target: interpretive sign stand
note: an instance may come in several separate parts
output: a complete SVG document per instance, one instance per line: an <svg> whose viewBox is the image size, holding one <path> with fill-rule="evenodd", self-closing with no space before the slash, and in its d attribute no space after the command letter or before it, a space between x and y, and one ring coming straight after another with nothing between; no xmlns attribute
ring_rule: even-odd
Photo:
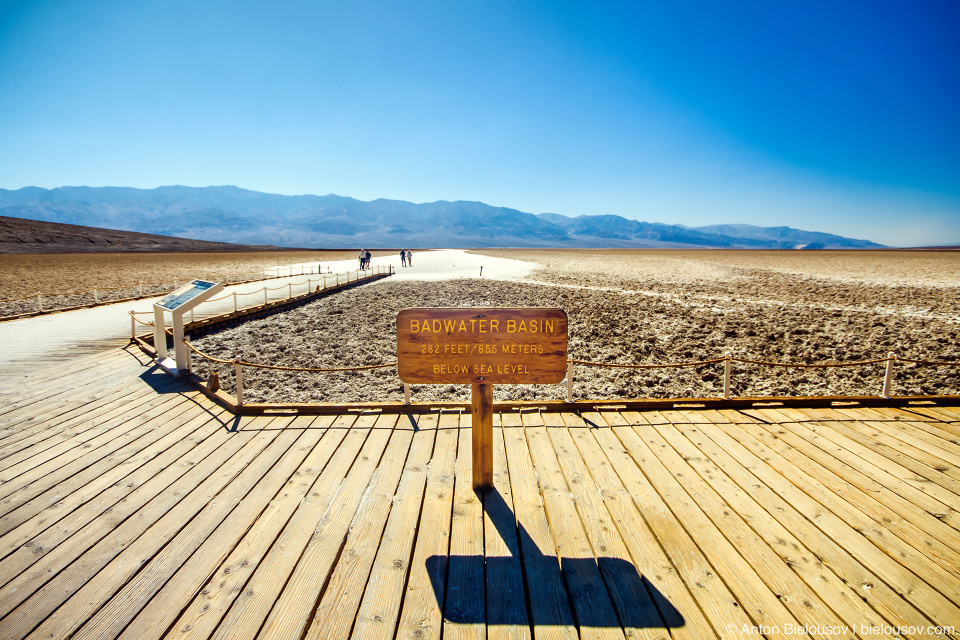
<svg viewBox="0 0 960 640"><path fill-rule="evenodd" d="M475 488L493 487L492 435L493 384L537 384L560 383L566 375L567 341L568 329L566 312L553 308L434 308L404 310L397 315L397 348L399 377L406 383L431 384L472 384L471 414L472 418L473 484Z"/></svg>
<svg viewBox="0 0 960 640"><path fill-rule="evenodd" d="M176 376L187 370L187 348L183 341L183 314L223 290L223 284L198 280L194 280L169 294L154 305L154 344L159 365ZM168 358L164 317L165 310L171 312L175 361Z"/></svg>

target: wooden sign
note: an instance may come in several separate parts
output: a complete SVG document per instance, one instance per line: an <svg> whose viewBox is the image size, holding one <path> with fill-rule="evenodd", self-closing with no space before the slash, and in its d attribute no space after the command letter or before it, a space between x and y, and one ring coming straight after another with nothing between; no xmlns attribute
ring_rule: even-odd
<svg viewBox="0 0 960 640"><path fill-rule="evenodd" d="M400 379L407 383L512 384L559 383L566 377L567 339L567 315L563 310L552 308L425 308L402 310L397 317L397 350Z"/></svg>

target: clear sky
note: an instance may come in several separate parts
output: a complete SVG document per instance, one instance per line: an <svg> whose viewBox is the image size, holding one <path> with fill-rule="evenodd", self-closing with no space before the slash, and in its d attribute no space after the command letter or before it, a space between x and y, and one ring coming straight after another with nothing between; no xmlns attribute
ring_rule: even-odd
<svg viewBox="0 0 960 640"><path fill-rule="evenodd" d="M368 200L382 197L414 201L475 200L535 213L614 214L647 221L686 224L745 223L826 231L893 245L960 244L960 4L957 0L761 0L584 2L497 0L221 0L0 0L0 187L225 185L285 194L332 193Z"/></svg>

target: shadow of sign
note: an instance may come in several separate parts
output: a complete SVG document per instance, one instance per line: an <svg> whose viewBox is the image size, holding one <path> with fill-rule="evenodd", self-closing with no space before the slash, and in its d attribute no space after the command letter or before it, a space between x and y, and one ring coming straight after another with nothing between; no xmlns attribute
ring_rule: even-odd
<svg viewBox="0 0 960 640"><path fill-rule="evenodd" d="M427 559L426 566L438 604L446 621L463 624L565 626L604 628L676 628L684 625L684 618L662 593L627 560L609 557L570 558L544 554L522 524L515 521L514 515L497 490L493 489L480 493L484 508L510 552L510 556L496 557L472 556L432 556Z"/></svg>

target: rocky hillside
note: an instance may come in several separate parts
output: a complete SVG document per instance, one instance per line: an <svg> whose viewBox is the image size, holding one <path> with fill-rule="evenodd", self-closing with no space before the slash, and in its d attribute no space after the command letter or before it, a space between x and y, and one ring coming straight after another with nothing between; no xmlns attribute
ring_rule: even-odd
<svg viewBox="0 0 960 640"><path fill-rule="evenodd" d="M188 239L127 231L107 229L51 222L47 222L0 216L0 254L37 253L109 253L132 252L216 252L262 250L278 250L278 247L244 245Z"/></svg>

